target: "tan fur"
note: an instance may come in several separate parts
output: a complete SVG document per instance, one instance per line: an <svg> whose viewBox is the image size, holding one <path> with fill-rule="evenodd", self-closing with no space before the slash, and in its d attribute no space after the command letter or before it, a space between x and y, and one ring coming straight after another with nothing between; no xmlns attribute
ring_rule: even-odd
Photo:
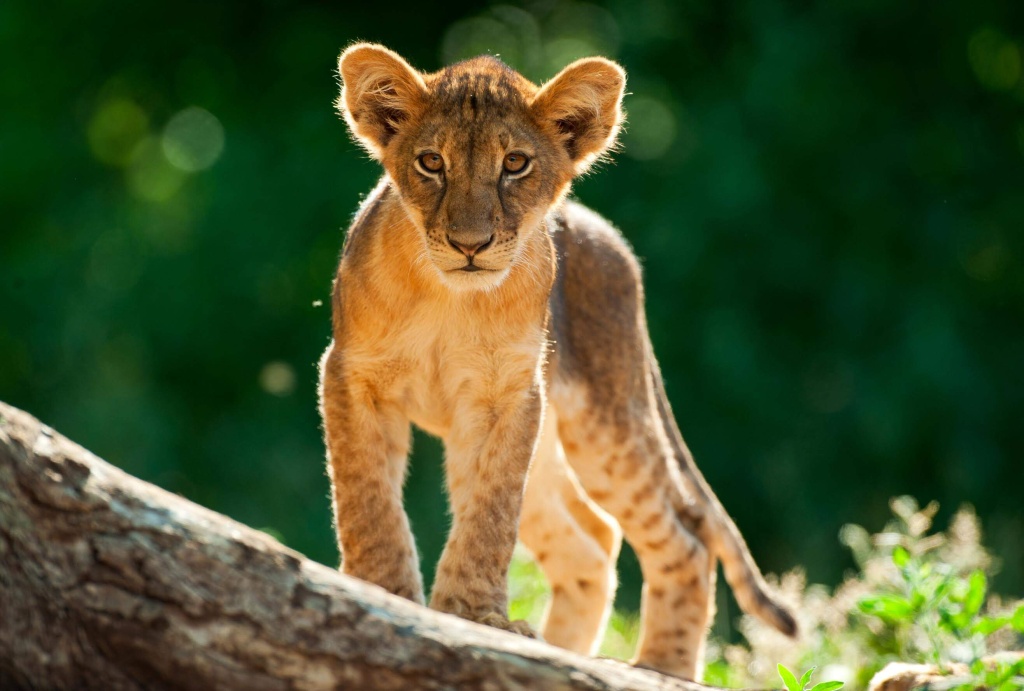
<svg viewBox="0 0 1024 691"><path fill-rule="evenodd" d="M333 293L333 341L321 361L321 401L343 571L418 602L425 601L417 556L401 500L411 422L444 440L453 521L430 600L431 607L527 634L526 624L507 620L506 574L516 536L534 553L553 589L542 632L550 643L593 654L612 601L621 528L640 558L645 577L642 635L635 662L693 679L698 675L704 634L710 619L717 559L745 609L791 634L796 630L791 616L773 602L735 527L700 476L671 416L647 334L638 264L618 232L596 214L563 199L572 180L610 149L621 123L624 72L601 57L577 61L539 88L492 57L480 57L429 75L417 72L397 55L379 46L361 44L344 51L338 64L344 86L338 104L356 137L385 168L385 176L361 208L348 233ZM504 157L514 153L530 160L518 174L503 169ZM424 153L445 163L438 173L419 163Z"/></svg>

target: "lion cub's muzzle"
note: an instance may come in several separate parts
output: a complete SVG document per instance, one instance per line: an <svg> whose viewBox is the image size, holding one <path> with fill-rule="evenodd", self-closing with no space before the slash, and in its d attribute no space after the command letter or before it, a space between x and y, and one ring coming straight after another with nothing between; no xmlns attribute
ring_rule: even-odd
<svg viewBox="0 0 1024 691"><path fill-rule="evenodd" d="M474 265L474 258L492 246L494 241L494 234L487 235L462 233L458 234L448 232L447 237L448 244L467 258L467 264L460 269L469 272L483 270L480 266Z"/></svg>

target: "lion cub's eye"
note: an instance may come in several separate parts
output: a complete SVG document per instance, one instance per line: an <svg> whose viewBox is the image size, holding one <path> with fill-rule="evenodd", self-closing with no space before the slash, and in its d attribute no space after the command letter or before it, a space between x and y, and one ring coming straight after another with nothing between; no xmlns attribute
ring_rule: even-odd
<svg viewBox="0 0 1024 691"><path fill-rule="evenodd" d="M440 154L431 152L420 155L418 159L421 166L427 171L431 173L436 173L441 171L444 166L444 160Z"/></svg>
<svg viewBox="0 0 1024 691"><path fill-rule="evenodd" d="M529 162L528 157L524 154L518 152L514 152L506 155L504 159L503 166L505 171L511 173L518 173L523 171Z"/></svg>

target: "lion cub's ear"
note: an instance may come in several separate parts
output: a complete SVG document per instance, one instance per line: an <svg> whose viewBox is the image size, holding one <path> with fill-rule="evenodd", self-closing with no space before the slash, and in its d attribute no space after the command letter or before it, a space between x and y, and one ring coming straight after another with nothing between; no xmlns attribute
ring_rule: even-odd
<svg viewBox="0 0 1024 691"><path fill-rule="evenodd" d="M549 123L572 159L577 174L582 173L595 160L613 146L623 118L621 104L625 83L625 71L610 60L595 57L582 59L571 64L543 86L534 98L531 107L542 122Z"/></svg>
<svg viewBox="0 0 1024 691"><path fill-rule="evenodd" d="M425 101L426 87L422 76L397 54L379 45L360 43L346 49L339 58L339 72L343 81L341 94L336 104L345 117L352 132L375 158L381 159L383 150L405 122L419 113Z"/></svg>

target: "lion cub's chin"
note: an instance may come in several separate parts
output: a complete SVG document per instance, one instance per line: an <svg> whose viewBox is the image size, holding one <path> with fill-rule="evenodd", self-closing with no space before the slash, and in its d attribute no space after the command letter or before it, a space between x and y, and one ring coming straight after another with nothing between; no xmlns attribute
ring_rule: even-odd
<svg viewBox="0 0 1024 691"><path fill-rule="evenodd" d="M458 270L440 271L441 280L446 287L455 291L465 292L496 289L505 279L509 273L509 267L496 270L481 270L473 272Z"/></svg>
<svg viewBox="0 0 1024 691"><path fill-rule="evenodd" d="M445 288L460 292L481 291L491 291L501 286L509 272L508 266L502 269L471 271L456 270L452 271L441 271L441 282Z"/></svg>

